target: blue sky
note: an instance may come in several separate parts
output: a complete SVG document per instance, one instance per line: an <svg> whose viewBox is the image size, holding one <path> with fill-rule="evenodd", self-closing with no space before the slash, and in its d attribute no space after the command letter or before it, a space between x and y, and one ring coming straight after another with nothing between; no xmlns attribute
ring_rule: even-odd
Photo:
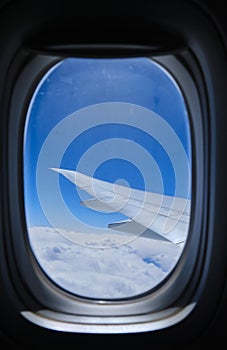
<svg viewBox="0 0 227 350"><path fill-rule="evenodd" d="M50 224L39 197L37 189L37 163L46 141L54 131L57 136L56 142L45 163L47 168L59 166L63 168L75 170L80 163L85 172L92 169L95 177L112 182L122 179L128 183L130 187L163 193L169 195L178 195L184 197L189 184L183 182L179 185L176 194L176 175L172 159L163 145L155 134L155 118L151 119L152 126L154 131L146 132L146 126L142 129L129 122L125 123L124 116L116 122L110 122L103 116L102 123L96 125L92 119L96 114L92 114L92 106L101 105L105 110L104 116L113 104L117 104L119 113L124 110L124 106L141 106L141 121L144 110L152 111L163 120L163 126L167 125L173 130L181 144L190 164L191 152L188 117L182 94L176 84L168 73L157 64L147 58L113 59L92 59L74 58L65 60L53 67L42 80L35 92L28 111L25 134L24 153L24 184L26 217L29 226ZM113 220L122 219L120 214L102 214L80 206L80 198L73 184L59 176L59 188L64 201L70 212L81 220L96 226L104 227ZM75 116L75 129L79 126L81 115L80 111L90 111L91 124L67 144L62 155L60 164L53 164L54 157L62 140L67 138L67 128L60 129L59 125L64 126L71 115ZM144 175L149 154L151 159L151 168L157 173L161 174L162 185L158 184L157 175L150 182ZM51 201L51 179L47 180L45 190L45 200L57 210L57 203ZM47 171L44 176L43 182L49 175ZM165 139L165 131L163 127L163 139Z"/></svg>

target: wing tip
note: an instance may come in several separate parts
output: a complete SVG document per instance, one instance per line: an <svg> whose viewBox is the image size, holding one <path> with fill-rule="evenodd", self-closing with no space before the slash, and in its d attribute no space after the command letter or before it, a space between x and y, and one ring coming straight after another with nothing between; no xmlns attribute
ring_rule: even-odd
<svg viewBox="0 0 227 350"><path fill-rule="evenodd" d="M62 169L51 167L48 169L56 172L59 173L60 173L60 170Z"/></svg>

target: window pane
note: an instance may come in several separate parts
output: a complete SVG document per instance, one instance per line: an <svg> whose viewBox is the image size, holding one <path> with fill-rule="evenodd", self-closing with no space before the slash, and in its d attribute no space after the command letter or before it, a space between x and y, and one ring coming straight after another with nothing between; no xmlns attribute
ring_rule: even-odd
<svg viewBox="0 0 227 350"><path fill-rule="evenodd" d="M175 81L165 69L155 62L147 58L113 59L90 59L70 58L62 61L53 67L44 77L37 88L31 101L27 116L24 137L24 187L25 211L29 240L32 251L40 266L53 282L69 292L84 297L106 300L111 300L134 297L150 291L166 278L178 262L187 238L190 219L191 185L191 152L190 129L187 109L181 92Z"/></svg>

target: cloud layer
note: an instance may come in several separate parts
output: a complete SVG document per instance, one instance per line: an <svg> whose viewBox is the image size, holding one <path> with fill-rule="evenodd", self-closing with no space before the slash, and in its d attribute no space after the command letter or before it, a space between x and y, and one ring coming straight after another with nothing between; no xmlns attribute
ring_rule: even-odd
<svg viewBox="0 0 227 350"><path fill-rule="evenodd" d="M133 297L146 292L159 284L166 277L176 264L181 254L182 250L179 246L171 243L152 240L147 238L139 237L133 240L126 239L125 234L110 233L104 231L99 234L70 232L66 232L60 229L56 230L48 227L31 227L29 230L29 237L31 246L34 254L42 268L52 281L64 289L79 296L100 299L113 299ZM65 233L70 237L70 235L77 235L77 239L78 245L64 238Z"/></svg>

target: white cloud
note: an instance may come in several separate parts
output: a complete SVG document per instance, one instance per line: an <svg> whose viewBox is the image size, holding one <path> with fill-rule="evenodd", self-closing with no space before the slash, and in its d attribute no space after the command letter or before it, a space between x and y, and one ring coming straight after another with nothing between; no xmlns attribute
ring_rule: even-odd
<svg viewBox="0 0 227 350"><path fill-rule="evenodd" d="M161 282L173 268L179 259L182 249L178 246L168 242L156 241L151 239L140 237L134 240L126 242L124 234L109 233L110 231L98 234L90 234L81 233L81 241L84 244L76 244L66 239L60 234L61 230L57 230L46 227L33 227L29 229L29 237L33 252L42 268L53 281L66 290L81 296L102 299L114 299L131 297L146 292ZM80 233L71 233L79 237Z"/></svg>

